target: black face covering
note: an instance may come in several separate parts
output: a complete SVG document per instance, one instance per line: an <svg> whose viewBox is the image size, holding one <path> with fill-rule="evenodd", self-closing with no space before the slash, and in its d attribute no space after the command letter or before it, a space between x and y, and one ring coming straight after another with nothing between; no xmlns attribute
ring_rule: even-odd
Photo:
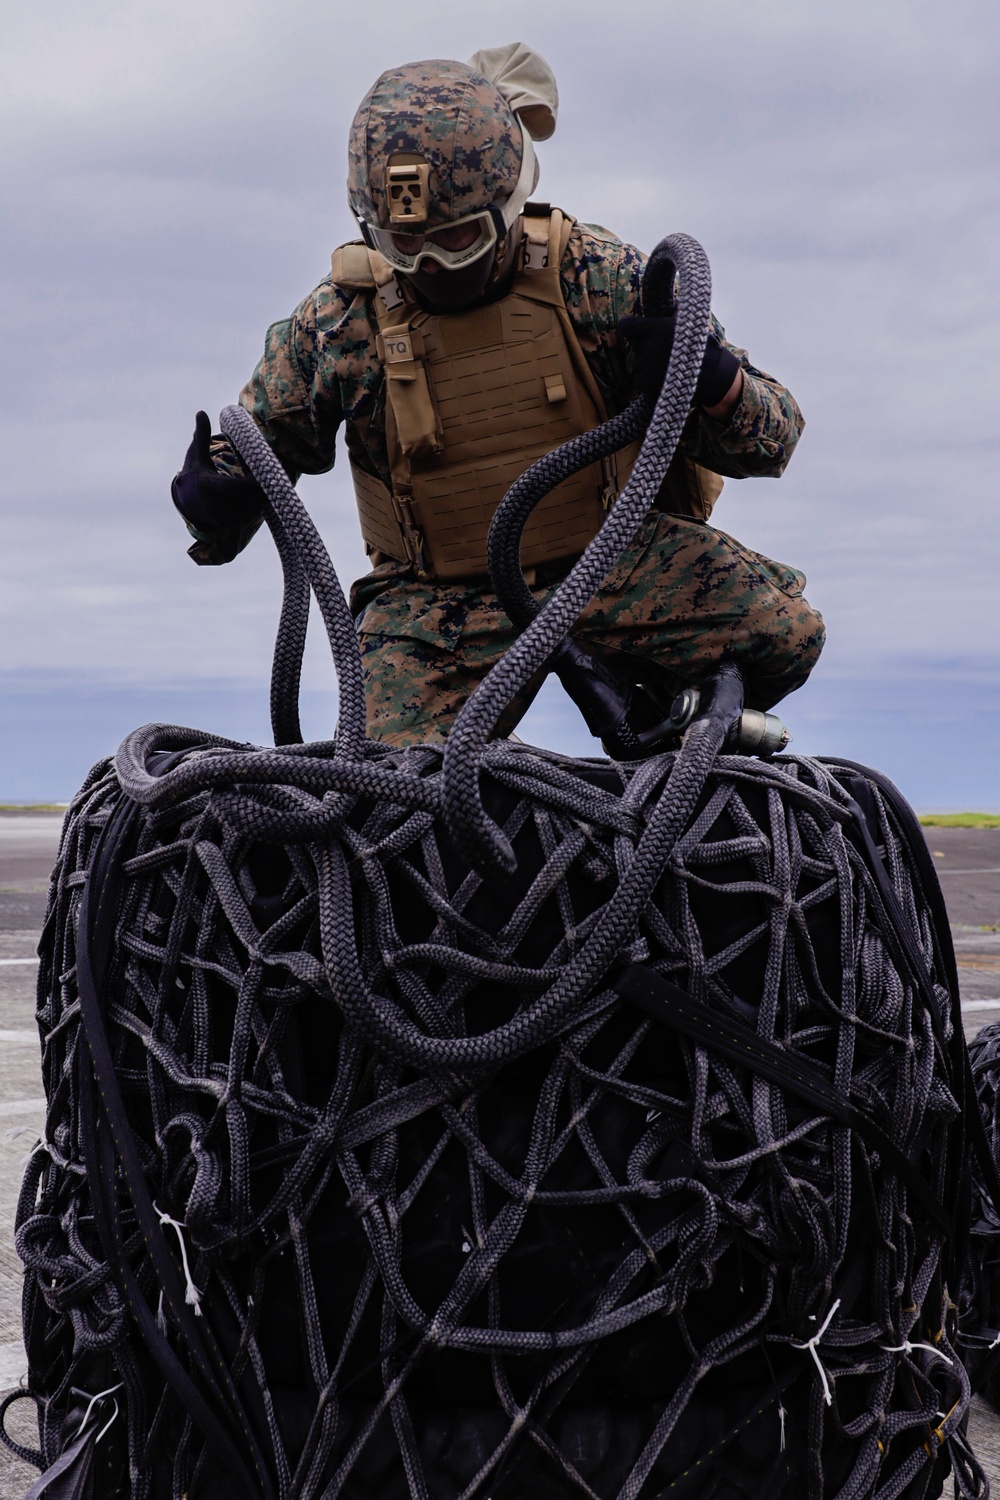
<svg viewBox="0 0 1000 1500"><path fill-rule="evenodd" d="M418 263L417 270L408 274L408 278L423 303L433 310L441 312L456 312L471 306L483 296L493 271L494 256L488 254L464 267L448 270L438 265L432 273L423 269L424 262Z"/></svg>

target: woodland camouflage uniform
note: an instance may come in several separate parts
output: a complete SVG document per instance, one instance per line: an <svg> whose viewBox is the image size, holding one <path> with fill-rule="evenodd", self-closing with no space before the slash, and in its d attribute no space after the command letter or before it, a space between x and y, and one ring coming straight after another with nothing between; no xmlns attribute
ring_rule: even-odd
<svg viewBox="0 0 1000 1500"><path fill-rule="evenodd" d="M753 553L703 519L652 512L573 630L585 645L625 651L658 662L677 683L695 681L723 657L739 662L747 678L749 706L768 707L805 681L823 646L823 621L804 599L802 573ZM436 582L417 578L410 565L376 558L374 570L354 585L351 600L358 627L366 675L370 734L396 745L443 739L465 699L513 638L513 629L485 579ZM386 382L376 350L375 292L339 288L327 276L287 319L269 328L262 359L240 396L291 476L330 470L341 423L353 463L391 483L386 440ZM635 394L617 324L625 314L641 313L642 253L597 225L577 224L561 261L561 285L570 319L610 414L623 410ZM687 458L727 478L776 477L785 469L804 423L789 391L751 363L745 352L731 345L744 373L741 400L724 423L693 410L681 443ZM492 194L505 198L518 171L520 145L497 113L495 151L452 164L453 218L461 215L464 192L480 207ZM463 65L432 62L385 74L379 85L391 88L395 74L408 75L397 112L398 142L416 141L430 158L436 143L426 135L440 71ZM351 142L353 174L365 171L365 105L361 108ZM472 74L471 96L488 113L496 91ZM571 564L547 569L538 584L542 597ZM219 444L214 459L223 470L239 462ZM538 686L535 682L504 727L511 727ZM416 68L423 68L426 100L413 85Z"/></svg>

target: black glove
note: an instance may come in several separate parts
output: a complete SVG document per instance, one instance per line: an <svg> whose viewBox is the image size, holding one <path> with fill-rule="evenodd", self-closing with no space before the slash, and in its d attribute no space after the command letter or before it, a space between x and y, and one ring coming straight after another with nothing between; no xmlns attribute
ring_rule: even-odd
<svg viewBox="0 0 1000 1500"><path fill-rule="evenodd" d="M218 565L232 560L247 544L260 525L266 498L257 481L248 476L231 476L216 469L211 458L211 422L204 410L196 414L195 431L181 470L172 480L171 497L196 541L188 553L197 564Z"/></svg>
<svg viewBox="0 0 1000 1500"><path fill-rule="evenodd" d="M618 325L618 331L628 344L633 354L633 379L636 390L655 401L659 395L664 381L676 330L676 310L664 317L623 316ZM740 360L710 331L694 395L694 404L705 407L715 406L727 394L740 368Z"/></svg>

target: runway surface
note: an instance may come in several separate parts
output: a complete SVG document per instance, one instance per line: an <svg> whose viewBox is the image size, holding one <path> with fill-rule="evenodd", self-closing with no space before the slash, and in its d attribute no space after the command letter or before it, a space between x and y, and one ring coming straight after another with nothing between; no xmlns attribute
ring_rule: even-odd
<svg viewBox="0 0 1000 1500"><path fill-rule="evenodd" d="M58 815L0 814L0 1395L14 1388L26 1372L20 1329L21 1266L13 1246L14 1211L24 1163L43 1126L44 1104L39 1069L38 1038L33 1019L37 945L45 913L47 882L55 857L61 820ZM1000 830L929 828L926 833L948 904L959 967L963 1016L969 1037L991 1021L1000 1022ZM969 1428L974 1445L1000 1495L1000 1418L978 1402ZM20 1500L37 1472L0 1447L0 1500ZM37 1443L30 1402L18 1402L8 1417L8 1430L24 1444Z"/></svg>

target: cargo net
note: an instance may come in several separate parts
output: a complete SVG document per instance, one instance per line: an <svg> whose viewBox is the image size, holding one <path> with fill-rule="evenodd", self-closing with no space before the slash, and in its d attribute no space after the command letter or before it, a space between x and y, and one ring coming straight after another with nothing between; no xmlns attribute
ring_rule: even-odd
<svg viewBox="0 0 1000 1500"><path fill-rule="evenodd" d="M938 1495L951 1457L963 1496L985 1492L961 1433L969 1396L942 1267L943 1230L863 1140L796 1096L621 999L611 982L626 963L652 968L713 1009L814 1064L886 1129L945 1201L957 1106L948 1082L949 1002L930 911L891 806L870 786L869 826L932 984L936 1013L902 957L838 770L802 758L770 764L720 756L694 776L685 751L627 770L494 743L485 759L485 803L517 853L517 878L500 883L470 872L434 811L440 752L371 753L355 775L397 781L395 796L346 795L335 763L301 755L299 786L211 789L212 749L190 754L163 775L164 796L138 817L121 858L114 951L105 986L106 1025L124 1101L166 1242L225 1364L275 1495L371 1497L888 1497ZM39 1017L50 1111L22 1196L17 1243L25 1263L35 1385L59 1396L86 1351L101 1359L127 1430L134 1497L238 1493L138 1337L91 1217L77 1082L84 1054L74 974L79 901L98 835L123 793L108 765L98 770L68 815L42 951ZM668 854L606 972L587 976L587 962L665 804L675 810ZM187 1368L190 1356L161 1293L127 1193L115 1189L126 1252L166 1340ZM281 805L326 821L322 840L262 842L259 829ZM140 763L180 737L154 728L123 747ZM60 1401L42 1406L42 1450L57 1452ZM323 764L341 791L302 790ZM542 1003L562 986L563 1012Z"/></svg>

